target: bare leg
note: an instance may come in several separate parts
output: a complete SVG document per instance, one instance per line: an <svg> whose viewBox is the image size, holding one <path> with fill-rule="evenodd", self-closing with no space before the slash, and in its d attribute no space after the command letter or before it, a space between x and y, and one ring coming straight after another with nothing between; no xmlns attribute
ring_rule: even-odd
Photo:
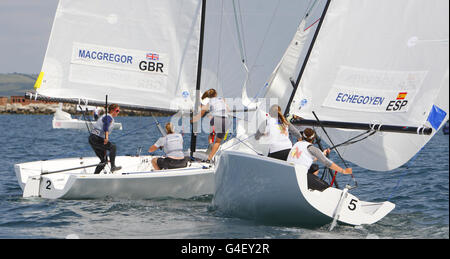
<svg viewBox="0 0 450 259"><path fill-rule="evenodd" d="M222 139L216 137L216 140L208 157L208 160L212 160L212 159L219 148L221 144Z"/></svg>
<svg viewBox="0 0 450 259"><path fill-rule="evenodd" d="M161 170L157 164L157 159L159 158L153 158L151 162L154 169L155 170Z"/></svg>

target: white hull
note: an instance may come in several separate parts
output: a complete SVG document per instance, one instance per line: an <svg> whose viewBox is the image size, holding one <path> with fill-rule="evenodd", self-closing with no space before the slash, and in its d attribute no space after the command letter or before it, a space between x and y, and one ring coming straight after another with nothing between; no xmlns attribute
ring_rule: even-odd
<svg viewBox="0 0 450 259"><path fill-rule="evenodd" d="M107 173L93 174L96 166L51 174L44 173L66 169L98 164L100 160L96 157L59 159L44 161L39 161L16 164L15 169L19 184L24 191L24 197L30 197L34 196L51 199L94 199L110 197L129 199L146 199L162 197L185 198L214 194L214 171L208 164L195 162L189 164L187 168L152 171L151 156L134 157L130 156L118 156L115 163L123 168L115 173Z"/></svg>
<svg viewBox="0 0 450 259"><path fill-rule="evenodd" d="M52 121L52 124L53 128L58 129L70 129L87 130L92 128L93 126L92 127L93 122L76 119L64 119L62 120L54 118ZM122 124L120 123L115 122L113 128L115 130L122 130Z"/></svg>
<svg viewBox="0 0 450 259"><path fill-rule="evenodd" d="M216 189L213 200L213 205L221 212L227 215L248 219L277 224L304 226L322 226L332 222L336 214L338 222L351 225L374 224L394 209L395 205L389 202L383 202L375 203L362 201L353 195L346 192L340 206L338 206L344 191L334 188L328 188L322 192L308 189L307 176L307 168L300 166L295 166L285 162L266 157L232 151L225 151L221 153L220 160L216 168L215 179Z"/></svg>

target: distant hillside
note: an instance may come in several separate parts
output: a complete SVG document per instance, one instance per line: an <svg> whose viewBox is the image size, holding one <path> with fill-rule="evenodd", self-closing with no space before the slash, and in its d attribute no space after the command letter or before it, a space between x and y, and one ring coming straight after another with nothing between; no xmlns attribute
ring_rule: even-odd
<svg viewBox="0 0 450 259"><path fill-rule="evenodd" d="M25 92L33 90L34 84L37 78L37 75L24 74L18 73L13 73L9 74L0 74L0 96L17 96L24 95Z"/></svg>

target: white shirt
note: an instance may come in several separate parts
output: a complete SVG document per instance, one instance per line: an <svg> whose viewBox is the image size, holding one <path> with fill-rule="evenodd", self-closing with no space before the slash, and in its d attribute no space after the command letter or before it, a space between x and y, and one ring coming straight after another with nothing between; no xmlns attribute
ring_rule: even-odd
<svg viewBox="0 0 450 259"><path fill-rule="evenodd" d="M217 97L213 97L215 98L208 98L201 102L205 105L209 104L209 112L212 116L223 117L227 117L227 109L225 101L224 102L223 98Z"/></svg>
<svg viewBox="0 0 450 259"><path fill-rule="evenodd" d="M283 125L278 122L278 119L274 118L270 118L267 120L267 124L265 132L268 134L270 146L269 144L269 153L272 153L292 148L292 143L289 138L289 133L288 128L283 128Z"/></svg>
<svg viewBox="0 0 450 259"><path fill-rule="evenodd" d="M176 133L172 133L158 139L158 140L154 145L159 148L159 147L163 146L163 150L166 154L167 157L178 158L184 158L183 147L183 138L181 134Z"/></svg>
<svg viewBox="0 0 450 259"><path fill-rule="evenodd" d="M310 167L314 161L315 157L308 151L308 146L312 145L312 144L306 141L298 141L292 148L288 156L287 161L288 162L297 164L305 166L306 168L310 168Z"/></svg>

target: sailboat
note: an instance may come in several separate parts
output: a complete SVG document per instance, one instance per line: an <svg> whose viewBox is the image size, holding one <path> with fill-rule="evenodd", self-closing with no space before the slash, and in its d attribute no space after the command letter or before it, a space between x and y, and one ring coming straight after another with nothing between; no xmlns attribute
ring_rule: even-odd
<svg viewBox="0 0 450 259"><path fill-rule="evenodd" d="M160 1L155 0L123 2L97 1L78 1L60 0L58 5L46 54L41 72L35 85L36 93L29 94L30 98L50 100L81 105L104 106L115 102L124 108L154 112L162 112L172 115L191 112L200 85L205 11L205 1L178 0ZM214 186L212 165L196 160L189 162L187 168L154 171L151 164L152 156L116 156L116 163L122 166L121 171L111 173L108 165L101 174L92 174L99 161L96 157L65 158L16 164L15 169L19 184L24 189L23 197L39 197L53 199L88 199L109 197L139 199L162 197L189 198L213 193Z"/></svg>
<svg viewBox="0 0 450 259"><path fill-rule="evenodd" d="M63 111L61 102L59 106L53 115L52 124L53 129L74 129L86 131L90 132L92 130L95 120L90 120L90 116L85 114L85 112L92 111L97 107L83 107L79 106L78 110L83 113L82 117L78 119L72 117L70 113ZM113 124L113 130L123 130L122 125L119 121Z"/></svg>
<svg viewBox="0 0 450 259"><path fill-rule="evenodd" d="M106 0L89 1L85 0L60 0L57 9L42 69L35 85L36 93L27 93L29 98L81 105L104 106L108 103L118 103L122 108L178 115L181 121L190 117L199 107L200 91L215 87L226 97L241 96L243 81L248 74L242 66L242 60L252 59L259 55L247 58L231 55L237 37L231 29L216 33L219 28L233 28L227 19L242 23L246 14L237 15L224 9L230 2L224 1L207 3L211 11L207 13L206 0L152 0L111 2ZM116 163L123 168L112 174L108 165L101 174L93 175L94 169L99 162L97 157L78 157L26 162L15 164L15 172L24 197L39 197L53 199L91 199L108 197L138 199L161 197L188 198L214 193L214 164L205 163L196 158L202 150L196 149L197 124L191 127L191 147L185 155L193 158L186 168L154 171L151 164L152 156L143 155L131 156L116 156ZM271 39L263 30L254 41L281 42L281 38ZM205 47L204 40L209 28L209 38L217 37L218 42ZM270 26L270 11L266 16L260 15L259 30L265 22ZM270 10L274 1L258 1L258 6ZM215 65L225 72L214 77L213 69ZM240 7L233 1L234 9L239 11ZM255 52L263 53L263 48L255 48ZM246 90L250 91L252 83L248 83ZM213 23L205 23L206 17ZM229 16L222 19L221 13ZM269 61L264 61L273 69Z"/></svg>
<svg viewBox="0 0 450 259"><path fill-rule="evenodd" d="M448 51L449 25L449 2L445 0L424 1L418 0L379 1L363 0L326 0L313 2L315 6L304 17L308 25L317 21L314 34L309 35L303 21L280 63L270 78L266 98L277 98L286 115L296 115L291 123L305 127L314 127L317 133L343 160L335 163L345 163L349 161L363 168L391 173L414 157L448 119L449 107L449 55ZM363 201L351 193L357 186L358 171L354 170L348 184L341 189L334 186L318 189L311 185L308 169L302 166L266 157L267 149L264 144L255 140L249 126L242 125L233 143L221 152L215 175L216 188L213 200L214 207L226 215L270 223L311 227L329 225L332 230L338 223L353 226L377 223L396 207L391 201ZM263 121L266 115L263 110L250 115L248 120ZM292 57L300 57L299 62L292 62ZM306 36L310 41L301 41Z"/></svg>

